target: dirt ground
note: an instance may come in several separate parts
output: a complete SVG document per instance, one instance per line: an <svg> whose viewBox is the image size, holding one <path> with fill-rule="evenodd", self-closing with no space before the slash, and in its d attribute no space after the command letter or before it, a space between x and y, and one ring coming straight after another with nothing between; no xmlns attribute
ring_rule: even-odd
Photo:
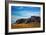
<svg viewBox="0 0 46 35"><path fill-rule="evenodd" d="M17 24L11 24L11 29L22 28L36 28L40 27L40 23L36 22L31 22L33 23L26 23L28 24L23 23Z"/></svg>

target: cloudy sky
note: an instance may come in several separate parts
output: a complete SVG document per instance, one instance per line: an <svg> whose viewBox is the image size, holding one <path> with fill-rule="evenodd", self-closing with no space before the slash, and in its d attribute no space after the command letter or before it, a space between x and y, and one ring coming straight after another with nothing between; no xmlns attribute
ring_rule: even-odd
<svg viewBox="0 0 46 35"><path fill-rule="evenodd" d="M17 19L26 18L30 18L32 16L40 16L40 7L33 7L29 6L31 7L27 6L11 6L11 22L14 23Z"/></svg>

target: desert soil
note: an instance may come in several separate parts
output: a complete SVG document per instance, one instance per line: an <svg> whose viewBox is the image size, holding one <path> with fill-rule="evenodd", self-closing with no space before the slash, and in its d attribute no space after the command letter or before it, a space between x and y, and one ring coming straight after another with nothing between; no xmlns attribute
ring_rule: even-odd
<svg viewBox="0 0 46 35"><path fill-rule="evenodd" d="M31 22L33 23L26 23L28 24L23 23L17 24L11 24L11 28L13 29L20 28L36 28L40 27L40 23L36 22Z"/></svg>

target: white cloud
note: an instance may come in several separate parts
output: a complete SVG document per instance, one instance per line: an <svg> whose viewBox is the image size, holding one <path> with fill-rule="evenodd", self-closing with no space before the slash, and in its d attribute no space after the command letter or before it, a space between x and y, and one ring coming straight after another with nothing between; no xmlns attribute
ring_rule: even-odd
<svg viewBox="0 0 46 35"><path fill-rule="evenodd" d="M20 14L20 15L24 17L28 17L28 18L32 16L40 16L39 12L30 12L26 11L22 11L18 13Z"/></svg>

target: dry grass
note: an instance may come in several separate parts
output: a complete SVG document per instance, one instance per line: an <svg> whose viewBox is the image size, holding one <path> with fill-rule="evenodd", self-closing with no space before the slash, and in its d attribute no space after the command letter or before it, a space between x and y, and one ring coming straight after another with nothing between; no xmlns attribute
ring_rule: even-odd
<svg viewBox="0 0 46 35"><path fill-rule="evenodd" d="M26 23L28 24L23 23L19 24L11 24L11 28L13 29L18 28L36 28L40 27L40 23L36 22L31 22L33 23Z"/></svg>

